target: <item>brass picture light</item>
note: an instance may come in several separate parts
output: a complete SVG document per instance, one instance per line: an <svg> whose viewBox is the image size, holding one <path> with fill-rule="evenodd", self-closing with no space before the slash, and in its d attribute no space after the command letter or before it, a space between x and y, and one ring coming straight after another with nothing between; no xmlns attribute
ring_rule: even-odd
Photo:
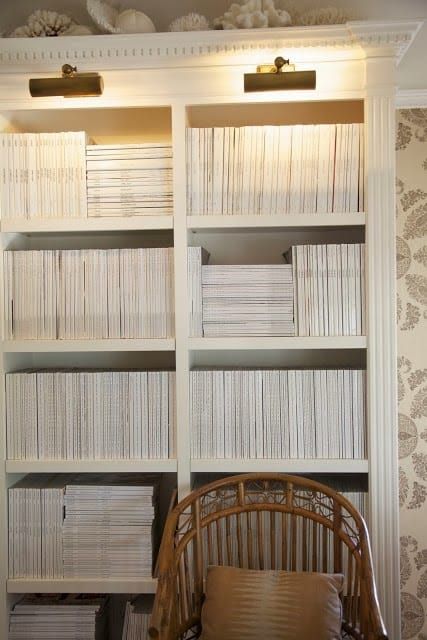
<svg viewBox="0 0 427 640"><path fill-rule="evenodd" d="M62 65L62 77L29 79L29 90L32 97L47 97L52 96L75 97L101 96L103 92L103 78L97 73L78 73L76 68L69 64Z"/></svg>
<svg viewBox="0 0 427 640"><path fill-rule="evenodd" d="M316 71L312 70L306 71L295 71L295 66L281 56L275 58L273 65L258 65L256 73L250 73L244 74L244 91L249 92L279 90L312 90L316 88Z"/></svg>

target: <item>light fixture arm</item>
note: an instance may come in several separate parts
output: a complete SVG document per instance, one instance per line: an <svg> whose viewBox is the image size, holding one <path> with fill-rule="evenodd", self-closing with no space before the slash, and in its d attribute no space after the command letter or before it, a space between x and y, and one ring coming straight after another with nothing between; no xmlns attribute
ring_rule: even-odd
<svg viewBox="0 0 427 640"><path fill-rule="evenodd" d="M66 77L70 78L75 76L77 72L77 67L67 63L62 66L61 72L62 70L62 77Z"/></svg>
<svg viewBox="0 0 427 640"><path fill-rule="evenodd" d="M286 64L288 66L290 65L290 61L289 59L285 59L281 56L279 56L275 58L274 62L274 66L275 66L277 71L275 72L279 73L282 72L283 68Z"/></svg>

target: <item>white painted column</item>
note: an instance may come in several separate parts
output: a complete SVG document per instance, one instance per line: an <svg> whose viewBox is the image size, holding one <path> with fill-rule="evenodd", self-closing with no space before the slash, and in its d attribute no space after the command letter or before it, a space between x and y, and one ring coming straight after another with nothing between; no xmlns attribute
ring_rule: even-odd
<svg viewBox="0 0 427 640"><path fill-rule="evenodd" d="M395 62L393 58L368 58L366 65L366 83L367 95L365 103L366 142L365 146L366 190L365 206L367 214L366 240L367 248L367 300L368 318L367 325L368 347L367 355L368 387L368 426L370 513L370 526L374 566L381 608L389 636L396 639L400 637L399 546L397 395L396 338L395 193Z"/></svg>

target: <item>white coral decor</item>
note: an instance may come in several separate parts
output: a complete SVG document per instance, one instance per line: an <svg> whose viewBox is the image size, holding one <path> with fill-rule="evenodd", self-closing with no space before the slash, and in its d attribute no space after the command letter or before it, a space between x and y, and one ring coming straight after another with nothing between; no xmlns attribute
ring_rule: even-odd
<svg viewBox="0 0 427 640"><path fill-rule="evenodd" d="M292 22L290 14L286 10L276 7L274 0L248 0L242 4L233 3L225 14L214 21L215 26L224 29L240 29L289 26Z"/></svg>
<svg viewBox="0 0 427 640"><path fill-rule="evenodd" d="M169 26L168 30L171 32L198 31L210 30L208 19L204 16L193 12L181 17L175 19Z"/></svg>
<svg viewBox="0 0 427 640"><path fill-rule="evenodd" d="M10 34L10 37L40 37L57 36L62 35L70 29L75 24L69 16L49 10L44 10L38 9L27 18L27 24L17 28Z"/></svg>
<svg viewBox="0 0 427 640"><path fill-rule="evenodd" d="M300 19L300 24L308 26L326 24L341 24L349 20L349 14L343 10L335 7L326 7L324 8L312 9L301 14Z"/></svg>

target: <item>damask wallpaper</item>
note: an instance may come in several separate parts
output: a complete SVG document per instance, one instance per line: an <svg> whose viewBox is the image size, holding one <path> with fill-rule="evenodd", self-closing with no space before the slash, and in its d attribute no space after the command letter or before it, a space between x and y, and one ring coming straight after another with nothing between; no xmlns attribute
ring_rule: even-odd
<svg viewBox="0 0 427 640"><path fill-rule="evenodd" d="M427 109L406 109L397 112L397 270L398 361L400 492L402 639L427 640Z"/></svg>

